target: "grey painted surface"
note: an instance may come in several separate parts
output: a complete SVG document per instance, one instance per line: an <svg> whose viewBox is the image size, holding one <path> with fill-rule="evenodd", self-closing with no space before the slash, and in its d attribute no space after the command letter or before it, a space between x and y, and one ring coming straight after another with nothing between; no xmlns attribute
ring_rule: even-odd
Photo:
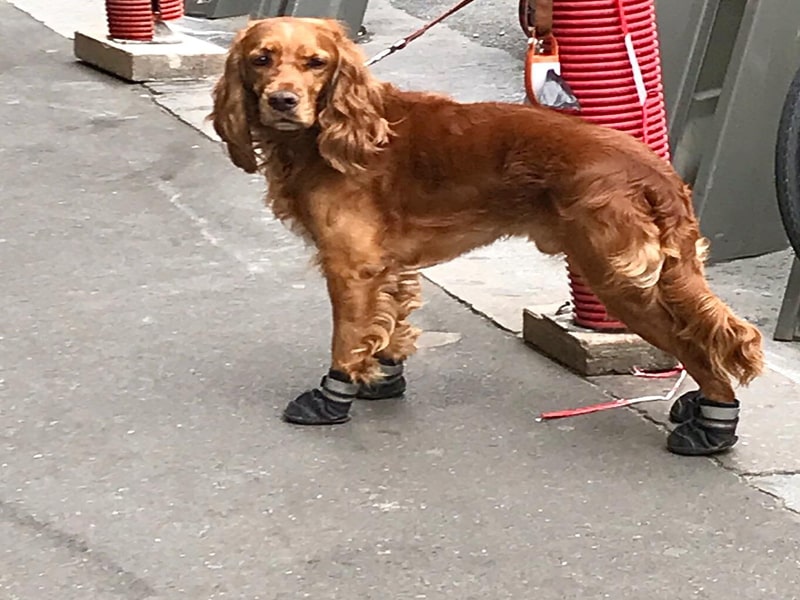
<svg viewBox="0 0 800 600"><path fill-rule="evenodd" d="M745 257L785 248L788 244L777 209L774 186L774 153L779 116L789 84L800 63L800 13L794 0L748 0L736 42L728 73L725 78L706 144L701 145L704 158L694 183L695 201L704 231L714 242L713 256L720 260Z"/></svg>
<svg viewBox="0 0 800 600"><path fill-rule="evenodd" d="M800 258L795 258L792 265L784 296L775 329L774 339L784 342L800 341Z"/></svg>
<svg viewBox="0 0 800 600"><path fill-rule="evenodd" d="M212 19L226 18L245 15L248 15L253 5L253 0L185 0L185 13L190 16L207 18Z"/></svg>
<svg viewBox="0 0 800 600"><path fill-rule="evenodd" d="M356 35L361 27L368 2L364 0L254 0L251 15L255 18L262 18L280 16L309 17L323 17L337 19L346 24L352 35Z"/></svg>

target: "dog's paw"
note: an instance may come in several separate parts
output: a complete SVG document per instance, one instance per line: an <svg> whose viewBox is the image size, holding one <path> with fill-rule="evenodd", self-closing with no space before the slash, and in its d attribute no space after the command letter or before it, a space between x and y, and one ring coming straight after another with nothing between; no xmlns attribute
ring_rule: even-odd
<svg viewBox="0 0 800 600"><path fill-rule="evenodd" d="M361 383L357 395L358 398L364 400L381 400L395 398L403 395L406 389L406 380L403 374L404 370L404 366L402 362L397 362L381 359L379 359L380 371L380 377L377 379L368 383Z"/></svg>
<svg viewBox="0 0 800 600"><path fill-rule="evenodd" d="M331 370L321 381L320 387L305 392L290 402L284 410L283 418L286 422L302 425L331 425L344 423L350 420L349 412L352 402L360 388L358 384L352 383L347 376Z"/></svg>
<svg viewBox="0 0 800 600"><path fill-rule="evenodd" d="M739 418L739 403L721 403L708 400L699 391L686 393L674 403L670 412L670 419L680 424L668 435L667 448L671 453L688 456L709 456L725 452L732 448L738 441L736 433Z"/></svg>

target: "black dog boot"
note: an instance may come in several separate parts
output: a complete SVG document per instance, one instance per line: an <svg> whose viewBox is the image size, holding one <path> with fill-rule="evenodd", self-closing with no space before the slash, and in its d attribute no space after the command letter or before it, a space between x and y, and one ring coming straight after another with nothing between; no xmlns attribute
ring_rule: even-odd
<svg viewBox="0 0 800 600"><path fill-rule="evenodd" d="M402 395L406 389L406 381L403 374L404 370L404 363L378 358L380 365L382 374L382 378L370 384L362 384L357 393L358 398L364 400L380 400L398 397Z"/></svg>
<svg viewBox="0 0 800 600"><path fill-rule="evenodd" d="M734 446L738 440L736 433L739 417L740 403L721 403L707 399L699 392L691 392L680 397L673 406L670 412L670 418L680 424L670 434L667 441L667 449L676 454L690 456L707 456L725 452Z"/></svg>
<svg viewBox="0 0 800 600"><path fill-rule="evenodd" d="M289 403L283 413L283 419L290 423L302 425L329 425L345 423L350 420L349 411L356 394L359 390L359 385L351 381L348 376L340 372L332 370L321 380L320 387L305 392Z"/></svg>
<svg viewBox="0 0 800 600"><path fill-rule="evenodd" d="M693 390L681 395L673 404L670 409L669 418L672 423L680 424L690 420L698 414L699 410L700 400L702 397L700 390Z"/></svg>

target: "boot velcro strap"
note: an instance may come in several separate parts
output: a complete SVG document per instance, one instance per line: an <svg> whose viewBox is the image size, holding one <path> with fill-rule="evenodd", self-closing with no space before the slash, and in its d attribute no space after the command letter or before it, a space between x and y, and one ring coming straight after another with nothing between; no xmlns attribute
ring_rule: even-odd
<svg viewBox="0 0 800 600"><path fill-rule="evenodd" d="M380 363L380 369L383 376L387 378L397 376L403 374L404 370L404 366L402 362L399 363L389 364Z"/></svg>
<svg viewBox="0 0 800 600"><path fill-rule="evenodd" d="M696 419L697 424L706 429L712 429L722 431L735 431L738 423L738 419L730 420L719 420L707 419L701 416Z"/></svg>
<svg viewBox="0 0 800 600"><path fill-rule="evenodd" d="M701 403L700 406L700 416L701 416L707 419L718 421L733 421L738 419L740 408L737 406L726 407L705 405Z"/></svg>
<svg viewBox="0 0 800 600"><path fill-rule="evenodd" d="M321 391L330 399L342 402L350 400L355 397L359 389L359 385L351 382L345 382L325 376L322 382Z"/></svg>

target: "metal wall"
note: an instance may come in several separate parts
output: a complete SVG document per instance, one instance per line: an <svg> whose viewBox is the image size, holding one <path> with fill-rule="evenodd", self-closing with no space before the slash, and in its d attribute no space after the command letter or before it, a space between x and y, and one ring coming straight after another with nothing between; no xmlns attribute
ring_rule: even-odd
<svg viewBox="0 0 800 600"><path fill-rule="evenodd" d="M367 4L367 0L185 0L186 14L190 16L202 17L213 19L250 14L251 18L262 18L278 16L315 17L326 17L338 19L347 24L350 31L355 36L361 27Z"/></svg>
<svg viewBox="0 0 800 600"><path fill-rule="evenodd" d="M786 248L788 244L776 205L774 181L774 157L777 127L781 109L790 81L800 62L800 0L656 0L671 143L676 168L693 187L695 205L704 234L712 240L712 261L721 261L757 255Z"/></svg>
<svg viewBox="0 0 800 600"><path fill-rule="evenodd" d="M253 4L253 0L185 0L186 14L190 16L212 19L240 16L248 14Z"/></svg>
<svg viewBox="0 0 800 600"><path fill-rule="evenodd" d="M367 0L255 0L251 15L256 18L277 16L314 17L323 17L334 18L346 23L349 29L351 36L355 37L361 27L367 6Z"/></svg>

